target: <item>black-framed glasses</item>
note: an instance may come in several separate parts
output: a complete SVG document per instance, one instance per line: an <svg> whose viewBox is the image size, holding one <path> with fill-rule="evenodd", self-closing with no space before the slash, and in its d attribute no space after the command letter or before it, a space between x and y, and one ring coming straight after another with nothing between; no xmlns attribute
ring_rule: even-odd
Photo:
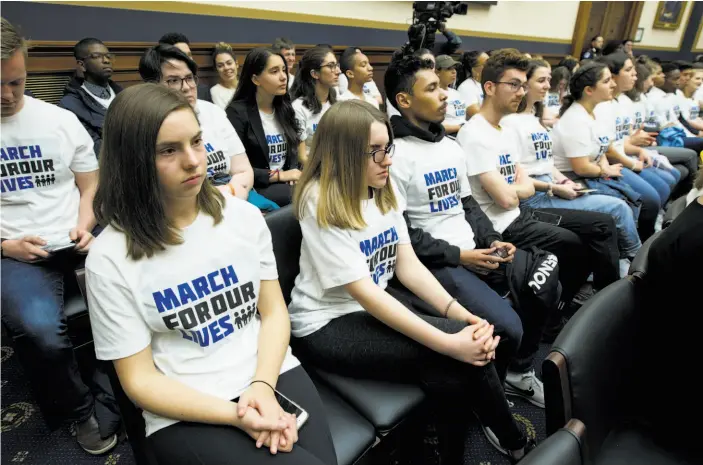
<svg viewBox="0 0 703 465"><path fill-rule="evenodd" d="M113 53L106 53L96 52L88 55L79 59L82 61L87 60L87 59L102 60L106 58L111 61L115 59L115 54Z"/></svg>
<svg viewBox="0 0 703 465"><path fill-rule="evenodd" d="M166 85L170 88L180 90L183 88L183 84L185 83L191 88L195 88L198 83L198 77L191 74L191 75L187 76L184 78L170 78L164 81Z"/></svg>
<svg viewBox="0 0 703 465"><path fill-rule="evenodd" d="M501 84L508 85L510 90L513 92L518 92L519 89L521 89L526 92L527 92L528 88L528 84L526 83L522 83L515 81L498 81L500 82L495 82L495 84Z"/></svg>
<svg viewBox="0 0 703 465"><path fill-rule="evenodd" d="M325 64L320 66L320 69L324 68L328 68L330 71L341 70L340 65L339 63L335 62L329 62L331 63Z"/></svg>
<svg viewBox="0 0 703 465"><path fill-rule="evenodd" d="M394 154L395 146L394 144L390 144L384 148L378 149L370 152L366 152L366 154L372 157L374 162L378 164L382 163L386 157L392 158Z"/></svg>

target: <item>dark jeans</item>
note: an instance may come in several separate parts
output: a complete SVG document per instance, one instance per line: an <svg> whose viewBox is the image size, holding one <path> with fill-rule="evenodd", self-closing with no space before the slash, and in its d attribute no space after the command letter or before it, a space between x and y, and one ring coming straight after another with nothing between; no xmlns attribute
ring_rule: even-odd
<svg viewBox="0 0 703 465"><path fill-rule="evenodd" d="M37 395L37 400L43 412L48 412L71 421L83 421L92 415L94 402L92 394L81 378L67 331L66 317L63 311L64 303L64 290L72 285L76 293L75 268L85 260L83 256L69 256L62 254L61 259L48 260L30 264L7 258L2 260L1 271L0 299L2 307L2 322L11 334L22 345L17 349L25 351L22 358L32 361L23 367Z"/></svg>
<svg viewBox="0 0 703 465"><path fill-rule="evenodd" d="M555 254L559 262L559 279L562 285L562 302L569 304L590 273L594 271L594 286L604 286L618 279L618 253L616 231L613 219L609 215L595 212L560 209L544 209L543 211L563 216L559 226L537 221L532 218L532 209L521 207L521 214L503 233L504 240L524 249L535 247Z"/></svg>
<svg viewBox="0 0 703 465"><path fill-rule="evenodd" d="M495 334L500 335L501 339L496 355L495 365L500 379L504 380L507 370L520 373L528 372L532 367L548 315L531 308L520 310L513 308L508 300L501 298L496 289L503 295L507 286L505 275L492 271L486 275L478 275L463 267L444 267L430 270L446 290L471 312L495 325ZM515 253L527 253L521 249Z"/></svg>
<svg viewBox="0 0 703 465"><path fill-rule="evenodd" d="M291 452L279 452L275 455L271 454L268 448L257 449L255 440L238 428L228 426L186 422L179 422L156 432L148 438L152 445L159 463L177 465L337 465L336 454L327 422L326 412L315 387L301 365L279 376L276 388L284 395L308 412L309 418L303 427L299 431L299 440L294 446Z"/></svg>
<svg viewBox="0 0 703 465"><path fill-rule="evenodd" d="M524 446L526 439L511 414L502 384L492 363L482 367L464 363L430 349L387 326L364 310L336 318L313 334L294 340L294 347L299 357L320 368L345 376L421 385L438 407L435 412L438 427L444 439L451 459L448 463L463 463L464 446L471 420L471 409L475 411L482 423L491 428L505 448L516 450ZM418 316L443 332L453 334L462 330L467 324L459 321L419 314Z"/></svg>
<svg viewBox="0 0 703 465"><path fill-rule="evenodd" d="M265 187L256 187L256 192L279 205L281 208L291 203L292 199L293 186L286 183L272 183Z"/></svg>

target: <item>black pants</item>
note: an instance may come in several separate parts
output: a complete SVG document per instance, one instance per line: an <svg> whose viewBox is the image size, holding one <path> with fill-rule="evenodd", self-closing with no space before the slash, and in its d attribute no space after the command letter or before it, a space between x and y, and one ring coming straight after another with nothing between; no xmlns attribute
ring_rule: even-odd
<svg viewBox="0 0 703 465"><path fill-rule="evenodd" d="M233 427L200 423L180 422L157 431L148 438L152 445L159 463L176 465L337 465L337 460L323 405L312 382L303 368L299 366L281 375L278 380L277 389L309 413L309 419L299 432L299 439L290 453L280 452L273 456L265 446L258 450L254 440L240 429Z"/></svg>
<svg viewBox="0 0 703 465"><path fill-rule="evenodd" d="M360 311L336 318L315 333L294 341L294 347L299 357L325 370L346 376L405 383L420 384L438 406L436 410L437 425L451 459L446 463L458 464L463 463L464 444L467 436L473 409L483 424L491 428L505 449L517 450L524 446L526 439L513 418L500 380L492 363L482 368L461 362L432 350L387 326L365 311ZM446 333L454 334L466 327L467 323L420 314L419 317Z"/></svg>
<svg viewBox="0 0 703 465"><path fill-rule="evenodd" d="M281 208L291 203L292 199L293 186L286 183L272 183L265 187L256 187L256 192L279 205Z"/></svg>
<svg viewBox="0 0 703 465"><path fill-rule="evenodd" d="M529 371L533 366L534 360L548 316L543 310L532 308L513 308L508 300L501 298L509 289L505 274L493 272L483 275L478 275L461 266L436 268L430 270L446 290L471 312L484 319L495 326L494 332L502 337L496 355L495 365L500 379L504 380L507 370L522 373ZM516 250L517 254L527 253L522 250Z"/></svg>
<svg viewBox="0 0 703 465"><path fill-rule="evenodd" d="M618 255L616 231L613 219L609 215L595 212L560 209L545 209L544 211L562 216L560 226L540 222L533 219L531 209L521 207L521 214L503 233L503 239L523 249L534 247L554 253L559 261L559 278L562 285L562 302L569 304L590 273L594 271L594 282L598 273L598 280L593 286L604 286L618 279Z"/></svg>

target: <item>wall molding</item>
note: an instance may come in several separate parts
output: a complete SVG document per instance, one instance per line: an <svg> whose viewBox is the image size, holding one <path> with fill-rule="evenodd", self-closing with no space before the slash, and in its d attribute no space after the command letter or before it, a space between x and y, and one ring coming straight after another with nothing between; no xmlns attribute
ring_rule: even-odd
<svg viewBox="0 0 703 465"><path fill-rule="evenodd" d="M698 53L703 52L703 47L701 48L696 48L696 44L697 44L703 32L703 18L702 16L700 23L699 21L699 26L697 32L693 41L691 51L695 53Z"/></svg>
<svg viewBox="0 0 703 465"><path fill-rule="evenodd" d="M302 13L292 13L232 6L185 2L161 1L70 1L58 0L56 1L40 1L35 3L46 3L88 7L110 8L117 9L170 13L266 20L284 21L289 22L318 24L398 31L406 31L409 25L394 22L335 17ZM560 44L571 44L571 39L559 39L544 37L514 34L507 34L459 29L451 30L461 36Z"/></svg>
<svg viewBox="0 0 703 465"><path fill-rule="evenodd" d="M689 22L692 16L695 5L695 1L687 1L686 5L685 19L677 30L681 30L681 36L677 47L665 47L652 45L648 45L636 44L636 48L646 50L665 51L680 52L684 41Z"/></svg>

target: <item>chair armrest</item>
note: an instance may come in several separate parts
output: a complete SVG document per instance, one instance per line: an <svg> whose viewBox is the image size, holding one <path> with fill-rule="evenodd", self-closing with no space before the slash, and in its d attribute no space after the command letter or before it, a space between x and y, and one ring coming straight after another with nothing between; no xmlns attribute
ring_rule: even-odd
<svg viewBox="0 0 703 465"><path fill-rule="evenodd" d="M567 425L550 436L524 458L520 462L521 465L583 465L585 461L583 450L583 444L585 444L585 433L586 427L582 422L576 419L571 419Z"/></svg>

